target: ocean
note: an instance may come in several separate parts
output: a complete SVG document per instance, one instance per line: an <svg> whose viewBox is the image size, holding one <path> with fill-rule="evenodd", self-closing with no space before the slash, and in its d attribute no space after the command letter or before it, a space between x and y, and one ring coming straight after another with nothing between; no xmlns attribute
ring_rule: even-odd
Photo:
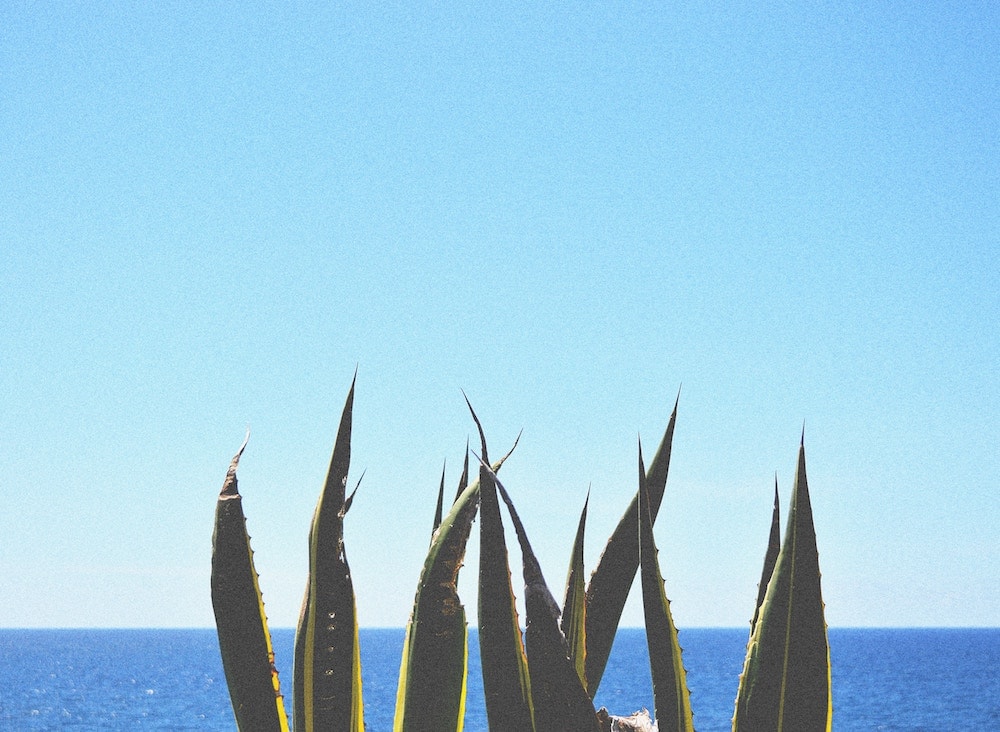
<svg viewBox="0 0 1000 732"><path fill-rule="evenodd" d="M0 730L235 730L235 723L229 701L214 629L107 630L103 629L1 629L0 658L5 680L0 687ZM830 630L834 704L834 731L1000 731L1000 629L836 629ZM747 636L745 629L692 629L680 631L698 732L728 732ZM403 633L402 629L366 629L361 631L364 696L368 729L377 732L391 729ZM641 629L621 629L595 703L618 715L644 708L653 709L644 633ZM474 732L486 729L475 633L470 642L470 687L465 729ZM276 655L284 691L290 701L293 630L273 630Z"/></svg>

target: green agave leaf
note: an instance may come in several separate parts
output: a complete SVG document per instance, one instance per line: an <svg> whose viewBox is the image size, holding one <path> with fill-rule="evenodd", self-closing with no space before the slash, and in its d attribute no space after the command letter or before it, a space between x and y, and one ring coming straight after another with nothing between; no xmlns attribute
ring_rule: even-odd
<svg viewBox="0 0 1000 732"><path fill-rule="evenodd" d="M297 732L364 732L359 643L355 596L343 538L343 519L349 505L346 498L346 484L350 461L350 445L354 386L352 382L342 415L324 488L316 507L309 535L309 575L295 640L294 679L294 723Z"/></svg>
<svg viewBox="0 0 1000 732"><path fill-rule="evenodd" d="M586 688L586 672L585 668L586 652L586 598L584 572L584 543L586 519L589 501L589 489L579 521L568 572L560 628L567 641L570 658L584 687Z"/></svg>
<svg viewBox="0 0 1000 732"><path fill-rule="evenodd" d="M639 451L639 474L640 492L638 525L641 580L647 641L653 686L656 724L659 732L693 732L694 728L688 687L677 630L672 618L669 601L666 595L652 530L652 520L649 503L650 498L640 444Z"/></svg>
<svg viewBox="0 0 1000 732"><path fill-rule="evenodd" d="M798 465L784 538L749 644L736 702L732 729L736 732L756 732L760 730L776 730L780 732L797 732L832 729L831 672L827 628L824 616L816 538L807 483L804 447L800 445Z"/></svg>
<svg viewBox="0 0 1000 732"><path fill-rule="evenodd" d="M443 468L436 505L432 534L436 532L442 521L445 480L446 463Z"/></svg>
<svg viewBox="0 0 1000 732"><path fill-rule="evenodd" d="M493 472L489 470L485 436L480 423L470 403L469 408L480 434L483 464L480 469L480 545L478 599L479 640L485 700L489 728L493 730L527 731L534 730L528 667L513 592L507 552Z"/></svg>
<svg viewBox="0 0 1000 732"><path fill-rule="evenodd" d="M287 732L289 728L274 661L274 654L242 506L242 499L238 491L236 473L239 461L249 438L249 433L231 462L217 503L213 539L211 593L222 660L238 728L246 732Z"/></svg>
<svg viewBox="0 0 1000 732"><path fill-rule="evenodd" d="M491 478L507 506L521 548L525 589L526 625L525 638L535 730L548 732L600 732L597 716L590 698L569 655L566 639L559 627L560 611L544 579L541 569L510 496L491 470Z"/></svg>
<svg viewBox="0 0 1000 732"><path fill-rule="evenodd" d="M638 496L637 492L607 543L587 589L586 640L586 674L588 691L593 698L602 679L624 606L639 565L638 540ZM647 476L651 515L654 522L664 493L669 466L672 441L677 411L678 395L663 438L650 466Z"/></svg>
<svg viewBox="0 0 1000 732"><path fill-rule="evenodd" d="M766 592L770 580L780 551L780 516L777 477L775 477L774 501L768 547L765 556L755 609L754 615L751 622L751 635L756 625Z"/></svg>
<svg viewBox="0 0 1000 732"><path fill-rule="evenodd" d="M478 482L463 491L435 532L422 571L404 643L397 695L393 732L432 730L441 731L462 730L467 689L468 635L465 611L457 592L457 580L474 518L478 509L479 487Z"/></svg>
<svg viewBox="0 0 1000 732"><path fill-rule="evenodd" d="M467 440L463 469L459 482L455 498L456 502L469 484L469 445ZM510 451L504 459L510 455ZM497 470L500 466L496 466Z"/></svg>
<svg viewBox="0 0 1000 732"><path fill-rule="evenodd" d="M479 502L479 482L468 486L468 446L464 468L459 483L459 493L449 513L435 530L422 572L404 642L394 722L394 732L405 730L460 731L463 727L467 688L468 636L465 611L457 592L457 579ZM514 447L492 467L497 472Z"/></svg>

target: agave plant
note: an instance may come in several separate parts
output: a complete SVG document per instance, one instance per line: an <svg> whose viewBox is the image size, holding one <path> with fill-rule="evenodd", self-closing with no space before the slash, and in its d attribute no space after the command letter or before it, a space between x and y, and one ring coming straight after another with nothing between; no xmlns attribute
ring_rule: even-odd
<svg viewBox="0 0 1000 732"><path fill-rule="evenodd" d="M693 732L694 722L681 648L665 590L652 529L665 492L677 403L648 471L639 445L638 490L608 541L588 584L584 579L583 544L589 495L579 518L561 607L551 592L511 496L497 475L511 452L491 464L483 428L468 404L480 438L478 480L470 481L468 452L454 502L445 514L442 474L431 539L406 630L397 690L393 732L461 732L464 722L468 667L468 622L456 585L475 517L479 514L478 629L489 728L496 731L571 732L654 729L645 712L619 717L594 708L593 698L601 682L626 599L637 572L640 576L658 732ZM736 701L732 730L804 732L830 729L832 716L829 649L823 612L815 538L805 474L804 448L800 446L798 470L784 542L779 542L777 486L770 539ZM295 641L293 672L293 723L296 731L360 732L365 729L355 596L344 542L343 523L354 496L347 494L354 387L352 382L343 412L328 473L309 531L309 575ZM212 596L222 659L238 729L248 732L288 731L289 727L236 478L246 440L231 462L217 505L212 560ZM500 505L509 513L522 558L525 618L523 630L518 616Z"/></svg>

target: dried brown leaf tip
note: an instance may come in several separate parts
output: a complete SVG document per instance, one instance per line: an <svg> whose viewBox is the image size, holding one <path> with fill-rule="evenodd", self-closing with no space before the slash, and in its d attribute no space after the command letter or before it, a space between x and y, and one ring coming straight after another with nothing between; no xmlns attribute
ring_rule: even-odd
<svg viewBox="0 0 1000 732"><path fill-rule="evenodd" d="M227 472L223 487L220 494L220 499L237 497L239 496L236 475L239 461L248 443L250 432L248 427L244 440L239 449L232 459Z"/></svg>

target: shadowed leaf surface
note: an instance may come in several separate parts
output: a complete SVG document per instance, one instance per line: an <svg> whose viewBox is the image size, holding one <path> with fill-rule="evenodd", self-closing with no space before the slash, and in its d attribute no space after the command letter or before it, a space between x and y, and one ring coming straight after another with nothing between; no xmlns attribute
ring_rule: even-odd
<svg viewBox="0 0 1000 732"><path fill-rule="evenodd" d="M469 484L469 445L467 441L462 473L460 478L459 483L455 497L456 502Z"/></svg>
<svg viewBox="0 0 1000 732"><path fill-rule="evenodd" d="M480 435L483 464L480 469L480 542L478 604L480 650L484 692L489 728L493 730L533 730L532 702L527 664L512 587L506 546L493 473L489 470L486 441L480 422L469 404Z"/></svg>
<svg viewBox="0 0 1000 732"><path fill-rule="evenodd" d="M673 620L658 561L658 554L652 532L648 487L640 445L639 454L640 509L639 516L640 569L646 633L654 695L655 715L658 732L693 732L694 728L688 687L677 630Z"/></svg>
<svg viewBox="0 0 1000 732"><path fill-rule="evenodd" d="M757 732L761 730L776 730L780 732L804 732L830 730L832 726L831 674L828 641L820 583L818 553L806 475L804 447L800 446L798 465L784 538L749 644L738 692L733 723L733 732Z"/></svg>
<svg viewBox="0 0 1000 732"><path fill-rule="evenodd" d="M567 643L571 659L581 681L586 688L585 660L586 656L586 600L584 570L584 547L585 529L589 497L589 492L580 516L567 576L566 589L560 626Z"/></svg>
<svg viewBox="0 0 1000 732"><path fill-rule="evenodd" d="M238 727L243 732L285 732L289 729L274 662L274 655L242 506L242 499L238 492L236 473L240 458L246 445L246 439L231 463L217 503L213 541L211 581L211 593L223 666Z"/></svg>
<svg viewBox="0 0 1000 732"><path fill-rule="evenodd" d="M445 468L443 468L440 483L436 506L432 531L432 538L433 536L433 532L436 532L441 523L443 514L443 507L445 480Z"/></svg>
<svg viewBox="0 0 1000 732"><path fill-rule="evenodd" d="M465 611L457 592L457 580L479 501L479 483L465 488L435 532L422 572L405 638L397 693L394 732L429 730L450 731L463 729L467 685L468 633Z"/></svg>
<svg viewBox="0 0 1000 732"><path fill-rule="evenodd" d="M586 674L588 691L593 698L598 688L605 669L624 606L639 565L638 536L638 496L637 492L607 543L587 589L586 642ZM654 522L664 493L669 466L673 433L676 421L677 407L676 401L665 432L647 475L651 515Z"/></svg>
<svg viewBox="0 0 1000 732"><path fill-rule="evenodd" d="M352 382L342 415L324 488L316 507L309 535L309 572L306 590L295 639L294 688L294 720L296 732L364 732L363 708L355 596L343 538L343 519L347 508L346 485L350 462L350 445L354 386Z"/></svg>
<svg viewBox="0 0 1000 732"><path fill-rule="evenodd" d="M768 547L765 556L760 582L758 586L758 594L753 618L751 622L751 635L759 616L761 606L780 551L780 515L777 476L775 482L774 498L771 527L769 537Z"/></svg>
<svg viewBox="0 0 1000 732"><path fill-rule="evenodd" d="M541 732L601 732L592 702L571 659L565 637L559 627L559 609L545 582L541 569L531 547L526 532L509 495L502 484L491 474L493 480L509 511L521 549L525 587L526 626L525 637L535 729Z"/></svg>

